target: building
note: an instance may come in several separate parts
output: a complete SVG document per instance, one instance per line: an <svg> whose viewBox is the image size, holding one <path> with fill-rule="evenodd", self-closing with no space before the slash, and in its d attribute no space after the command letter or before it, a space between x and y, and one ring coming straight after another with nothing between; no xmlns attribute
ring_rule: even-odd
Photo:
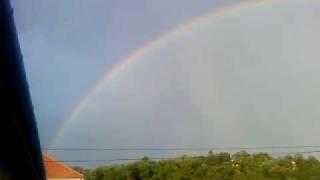
<svg viewBox="0 0 320 180"><path fill-rule="evenodd" d="M44 154L43 157L47 178L47 180L84 180L84 176L80 173L68 166L62 162L58 160L47 154Z"/></svg>

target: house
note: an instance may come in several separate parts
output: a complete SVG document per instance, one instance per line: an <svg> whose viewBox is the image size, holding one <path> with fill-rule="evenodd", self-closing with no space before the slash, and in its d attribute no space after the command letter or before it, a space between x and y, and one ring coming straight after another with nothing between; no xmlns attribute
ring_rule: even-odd
<svg viewBox="0 0 320 180"><path fill-rule="evenodd" d="M47 154L44 154L43 157L44 162L45 166L46 176L47 174L47 180L84 180L84 175L83 175L60 161Z"/></svg>

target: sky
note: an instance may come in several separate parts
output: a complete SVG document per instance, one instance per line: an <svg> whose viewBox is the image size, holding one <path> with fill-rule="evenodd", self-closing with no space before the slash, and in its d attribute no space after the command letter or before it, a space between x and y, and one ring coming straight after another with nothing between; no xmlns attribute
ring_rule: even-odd
<svg viewBox="0 0 320 180"><path fill-rule="evenodd" d="M317 79L320 71L319 55L320 24L317 20L320 16L320 4L315 1L298 1L294 3L276 3L256 8L248 8L230 13L225 13L219 17L210 17L192 26L186 28L154 45L135 60L109 83L86 105L73 122L67 124L63 135L55 142L54 147L129 147L133 148L164 147L237 147L291 145L319 145L319 98L320 86ZM102 77L131 52L164 33L196 17L242 1L230 0L213 1L173 0L152 1L148 0L125 1L81 0L57 0L53 1L35 0L28 1L12 0L15 11L15 17L40 135L42 147L47 147L67 117L81 100L97 83ZM155 156L173 156L181 152L50 152L62 159L103 159L140 157L144 155ZM198 152L184 152L189 154Z"/></svg>
<svg viewBox="0 0 320 180"><path fill-rule="evenodd" d="M42 145L46 146L63 120L78 102L101 77L107 71L132 51L159 35L185 22L190 18L195 17L219 7L237 1L227 0L210 1L206 0L195 3L191 0L157 1L141 0L136 1L116 0L95 0L91 1L83 0L57 0L53 1L45 0L32 0L28 2L20 0L12 0L16 22L33 100L41 136Z"/></svg>

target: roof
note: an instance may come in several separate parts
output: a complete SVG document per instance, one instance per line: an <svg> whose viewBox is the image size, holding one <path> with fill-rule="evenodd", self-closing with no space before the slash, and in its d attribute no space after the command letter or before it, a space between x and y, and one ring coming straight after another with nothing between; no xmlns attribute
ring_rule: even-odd
<svg viewBox="0 0 320 180"><path fill-rule="evenodd" d="M66 165L60 161L47 154L44 154L43 156L47 178L83 178L84 176L80 173L76 171L70 167Z"/></svg>

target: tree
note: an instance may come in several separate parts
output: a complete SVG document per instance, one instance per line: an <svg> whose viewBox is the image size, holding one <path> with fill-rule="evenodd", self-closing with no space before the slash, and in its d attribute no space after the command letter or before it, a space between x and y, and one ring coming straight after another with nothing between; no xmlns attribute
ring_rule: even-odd
<svg viewBox="0 0 320 180"><path fill-rule="evenodd" d="M320 161L313 157L304 158L301 154L275 158L266 153L262 153L250 154L244 151L239 152L232 155L226 152L216 153L209 151L207 156L200 156L192 157L184 156L174 159L158 161L153 161L149 158L145 157L139 161L124 165L111 165L98 167L93 170L89 170L78 167L74 167L81 172L85 172L86 179L91 180L175 180L245 180L249 179L264 180L318 180L320 176Z"/></svg>

